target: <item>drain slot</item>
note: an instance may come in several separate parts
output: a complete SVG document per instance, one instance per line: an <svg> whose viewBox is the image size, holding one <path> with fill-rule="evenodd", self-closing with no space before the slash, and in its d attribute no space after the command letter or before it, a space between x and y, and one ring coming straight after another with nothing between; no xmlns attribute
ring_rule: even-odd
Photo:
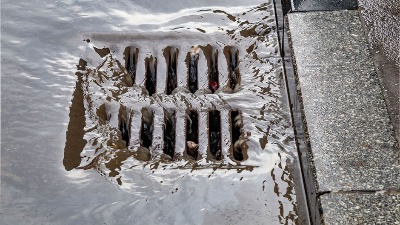
<svg viewBox="0 0 400 225"><path fill-rule="evenodd" d="M164 56L166 60L167 64L167 79L166 83L167 85L166 90L166 94L169 95L172 93L175 88L177 88L177 59L179 51L180 50L168 46L168 47L164 49Z"/></svg>
<svg viewBox="0 0 400 225"><path fill-rule="evenodd" d="M142 108L141 112L142 112L141 134L140 139L141 137L141 147L149 148L152 144L153 136L153 131L154 125L153 127L154 116L154 112L146 108Z"/></svg>
<svg viewBox="0 0 400 225"><path fill-rule="evenodd" d="M122 136L122 141L123 139L126 143L126 147L130 146L129 145L130 135L128 129L129 126L127 122L123 119L121 119L119 126L120 131Z"/></svg>
<svg viewBox="0 0 400 225"><path fill-rule="evenodd" d="M237 161L242 161L246 159L247 159L247 151L248 147L246 141L243 134L242 134L241 130L243 126L243 121L242 116L240 111L235 110L231 112L230 120L231 124L231 141L232 145L231 150L231 157L233 154L233 159Z"/></svg>
<svg viewBox="0 0 400 225"><path fill-rule="evenodd" d="M216 110L211 110L209 113L209 149L211 154L211 158L218 160L222 160L221 143L221 119L220 112Z"/></svg>
<svg viewBox="0 0 400 225"><path fill-rule="evenodd" d="M236 92L239 87L240 83L239 63L239 50L234 47L230 46L226 46L224 49L224 53L227 60L229 77L228 82L228 86L230 91L232 92Z"/></svg>
<svg viewBox="0 0 400 225"><path fill-rule="evenodd" d="M145 58L146 75L145 73L145 77L146 77L145 85L149 95L151 96L152 95L156 92L157 74L157 58L152 56Z"/></svg>
<svg viewBox="0 0 400 225"><path fill-rule="evenodd" d="M219 87L219 79L218 60L218 50L213 48L210 44L206 46L200 46L204 54L207 61L208 69L208 87L211 91L213 94Z"/></svg>
<svg viewBox="0 0 400 225"><path fill-rule="evenodd" d="M188 84L189 90L191 93L195 93L198 89L198 64L199 56L198 51L199 53L199 49L198 47L194 47L191 51L192 52L188 52L186 59L186 61L188 65Z"/></svg>
<svg viewBox="0 0 400 225"><path fill-rule="evenodd" d="M120 132L121 132L122 138L126 143L127 148L129 145L130 136L128 128L129 127L128 123L129 124L124 118L121 118L119 125Z"/></svg>
<svg viewBox="0 0 400 225"><path fill-rule="evenodd" d="M132 81L132 84L135 84L136 80L136 72L138 55L139 51L138 48L131 47L127 47L124 52L125 60L125 67Z"/></svg>
<svg viewBox="0 0 400 225"><path fill-rule="evenodd" d="M175 141L176 125L175 127L176 121L176 115L175 111L169 111L165 109L164 110L164 137L164 146L163 153L171 157L171 159L174 159L175 147Z"/></svg>
<svg viewBox="0 0 400 225"><path fill-rule="evenodd" d="M214 93L219 87L219 80L218 61L218 50L213 50L212 52L211 61L211 65L209 77L209 87L212 93Z"/></svg>
<svg viewBox="0 0 400 225"><path fill-rule="evenodd" d="M193 158L193 159L197 160L199 156L198 152L199 134L199 125L198 112L194 110L189 110L186 116L186 154Z"/></svg>

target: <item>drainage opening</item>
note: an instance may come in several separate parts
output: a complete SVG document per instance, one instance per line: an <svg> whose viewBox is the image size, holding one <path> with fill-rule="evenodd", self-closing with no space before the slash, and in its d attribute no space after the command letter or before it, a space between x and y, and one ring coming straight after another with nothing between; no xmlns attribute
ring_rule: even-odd
<svg viewBox="0 0 400 225"><path fill-rule="evenodd" d="M222 158L221 145L221 121L220 112L216 110L211 110L209 113L209 150L211 154L211 159L221 160Z"/></svg>
<svg viewBox="0 0 400 225"><path fill-rule="evenodd" d="M186 60L188 71L188 84L189 90L191 93L195 93L198 89L198 68L199 52L199 48L197 47L193 47L191 51L187 53Z"/></svg>
<svg viewBox="0 0 400 225"><path fill-rule="evenodd" d="M119 129L121 133L122 139L126 143L126 147L130 146L129 145L130 137L130 131L131 121L132 117L127 113L127 109L126 108L122 106L119 111Z"/></svg>
<svg viewBox="0 0 400 225"><path fill-rule="evenodd" d="M171 157L171 159L174 159L175 147L175 139L176 125L175 127L176 121L176 115L175 111L169 111L165 109L164 110L164 146L163 153Z"/></svg>
<svg viewBox="0 0 400 225"><path fill-rule="evenodd" d="M225 56L227 60L228 68L228 73L229 77L227 87L226 89L230 92L234 93L238 90L240 83L239 62L239 52L237 48L230 46L226 46L223 51Z"/></svg>
<svg viewBox="0 0 400 225"><path fill-rule="evenodd" d="M199 144L198 137L199 130L198 117L198 112L194 110L189 110L186 116L186 154L196 160L199 158L198 149L198 142Z"/></svg>
<svg viewBox="0 0 400 225"><path fill-rule="evenodd" d="M218 61L218 50L213 48L210 44L206 46L201 48L207 60L208 68L208 80L209 82L208 87L211 91L213 94L219 87L219 80Z"/></svg>
<svg viewBox="0 0 400 225"><path fill-rule="evenodd" d="M247 159L248 158L247 153L248 146L247 145L247 140L242 132L243 122L242 116L240 111L234 110L235 111L231 111L230 117L231 127L231 143L232 143L230 151L231 159L238 161L242 161Z"/></svg>
<svg viewBox="0 0 400 225"><path fill-rule="evenodd" d="M167 95L170 95L172 92L177 86L177 59L179 51L178 49L169 46L165 48L163 53L166 60L167 65L166 92Z"/></svg>
<svg viewBox="0 0 400 225"><path fill-rule="evenodd" d="M149 95L151 96L152 95L156 92L157 72L157 58L152 56L145 58L146 75L145 73L146 80L145 85Z"/></svg>
<svg viewBox="0 0 400 225"><path fill-rule="evenodd" d="M146 108L142 108L141 112L142 114L141 134L140 139L141 137L141 147L149 148L151 146L153 137L153 128L154 112Z"/></svg>
<svg viewBox="0 0 400 225"><path fill-rule="evenodd" d="M124 52L125 60L125 67L132 81L132 84L135 84L136 80L136 72L138 55L139 51L138 48L130 47L126 47Z"/></svg>

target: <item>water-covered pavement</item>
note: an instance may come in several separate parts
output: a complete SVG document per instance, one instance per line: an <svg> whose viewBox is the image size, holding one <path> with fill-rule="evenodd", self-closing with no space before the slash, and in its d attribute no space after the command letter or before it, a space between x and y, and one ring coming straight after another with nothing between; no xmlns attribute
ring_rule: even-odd
<svg viewBox="0 0 400 225"><path fill-rule="evenodd" d="M1 224L292 224L305 222L306 209L289 111L286 98L276 31L273 1L196 1L176 1L172 4L161 1L43 1L22 2L3 1L1 10L1 85L2 89L1 146ZM137 148L143 145L140 122L144 107L154 110L153 143L147 146L151 156L145 160L137 155ZM187 155L186 145L188 110L196 110L199 115L199 144L197 161ZM175 153L165 160L165 113L174 112L176 133ZM243 159L233 156L235 149L229 113L239 110L241 115L240 132L244 144L242 149ZM176 69L178 90L172 93L166 87L166 76L170 62L164 53L173 47L178 50ZM188 55L194 52L198 55L198 91L194 94L187 91ZM157 81L153 96L144 87L150 57L157 58ZM129 45L138 49L136 77L132 80L125 66L127 55L123 53ZM219 110L221 125L219 139L212 135L209 110ZM237 67L240 72L239 86L231 85L230 76ZM238 59L232 71L232 64L232 49L238 50ZM209 74L217 60L218 80ZM220 140L220 147L213 153L212 140ZM214 94L207 93L215 80L218 85ZM217 59L209 54L219 52Z"/></svg>

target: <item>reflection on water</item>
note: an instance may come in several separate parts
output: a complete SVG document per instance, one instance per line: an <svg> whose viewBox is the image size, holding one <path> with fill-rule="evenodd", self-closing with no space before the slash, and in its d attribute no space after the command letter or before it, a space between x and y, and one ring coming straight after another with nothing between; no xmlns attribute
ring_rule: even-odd
<svg viewBox="0 0 400 225"><path fill-rule="evenodd" d="M74 88L67 124L57 125L67 130L62 162L66 173L48 169L61 163L36 153L29 168L22 171L35 171L39 163L33 161L38 159L43 163L43 180L55 180L58 186L38 191L33 197L24 197L25 208L18 209L19 203L5 204L9 209L1 212L9 215L6 221L20 221L15 218L22 214L29 218L40 218L29 222L50 221L50 225L65 220L75 223L96 224L201 224L256 224L298 224L298 205L293 171L296 167L293 133L289 120L288 109L282 94L281 65L278 55L272 2L249 6L222 7L217 5L206 7L207 1L197 1L189 5L186 1L166 7L163 11L145 1L136 1L133 12L123 9L133 3L121 1L122 7L110 3L109 10L93 3L93 10L68 3L48 3L46 10L57 10L61 22L75 19L61 9L71 5L71 13L81 19L99 20L110 16L115 23L104 25L102 30L90 29L98 33L85 34L82 43L68 43L70 48L83 50L82 60L71 54L60 54L46 61L49 75L65 73L66 69L77 63ZM7 187L19 190L14 184L19 182L10 171L2 172L2 178L7 176ZM41 180L30 174L29 179L32 186L44 187ZM220 126L212 127L213 135L209 134L209 121L220 121ZM50 85L51 81L34 77L39 85ZM154 15L141 7L153 7ZM36 212L32 211L34 204L41 205ZM54 152L55 146L42 152ZM87 28L75 21L82 31ZM151 78L156 78L153 83L145 84ZM67 205L60 209L60 201ZM26 3L20 3L25 7L31 7ZM167 78L174 77L172 84ZM62 104L63 111L69 106ZM152 122L141 122L147 118ZM112 33L120 30L126 33Z"/></svg>

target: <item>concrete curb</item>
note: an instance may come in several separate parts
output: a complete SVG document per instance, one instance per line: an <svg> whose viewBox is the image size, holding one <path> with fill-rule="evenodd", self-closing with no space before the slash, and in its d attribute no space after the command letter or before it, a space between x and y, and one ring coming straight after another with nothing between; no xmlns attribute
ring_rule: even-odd
<svg viewBox="0 0 400 225"><path fill-rule="evenodd" d="M320 201L322 214L322 223L332 224L377 223L400 223L399 201L400 187L400 169L399 162L400 154L383 96L364 32L360 20L359 11L327 11L323 12L305 12L292 13L288 15L290 33L298 80L302 95L304 115L307 122L314 167L317 196ZM376 201L382 204L389 204L389 207L372 207L370 201ZM370 220L377 216L387 217L391 216L391 220ZM351 210L352 206L364 209L357 213ZM348 218L352 217L354 212L358 220L351 222ZM386 194L389 189L391 196Z"/></svg>

